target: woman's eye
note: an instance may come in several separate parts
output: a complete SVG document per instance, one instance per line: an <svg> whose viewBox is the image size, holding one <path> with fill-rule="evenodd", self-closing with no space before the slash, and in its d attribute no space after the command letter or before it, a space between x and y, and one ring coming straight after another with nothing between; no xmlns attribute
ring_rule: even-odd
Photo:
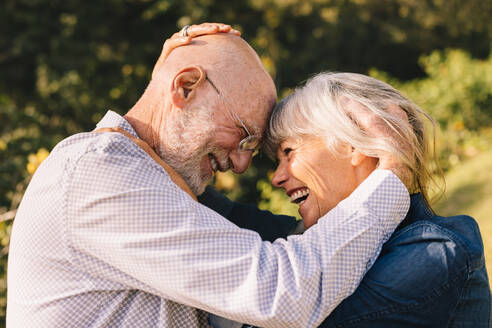
<svg viewBox="0 0 492 328"><path fill-rule="evenodd" d="M293 148L284 148L284 150L283 151L286 156L290 155L288 154L291 153L292 149Z"/></svg>

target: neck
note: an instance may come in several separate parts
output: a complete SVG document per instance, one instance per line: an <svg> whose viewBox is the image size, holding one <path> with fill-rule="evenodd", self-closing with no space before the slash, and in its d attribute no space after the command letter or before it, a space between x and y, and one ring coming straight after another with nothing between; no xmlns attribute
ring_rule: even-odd
<svg viewBox="0 0 492 328"><path fill-rule="evenodd" d="M159 103L150 100L155 99L160 99L157 97L149 97L147 94L147 89L143 96L139 100L128 112L124 117L132 127L140 138L144 141L158 154L160 154L159 148L163 126L165 122L165 113L170 111L165 107L168 102L166 102L164 97L159 98L163 100Z"/></svg>
<svg viewBox="0 0 492 328"><path fill-rule="evenodd" d="M365 157L362 161L355 169L355 171L356 187L362 183L377 167L378 161L378 159L373 157Z"/></svg>
<svg viewBox="0 0 492 328"><path fill-rule="evenodd" d="M158 155L159 153L160 133L164 119L164 115L163 110L161 110L151 103L146 102L141 99L128 112L124 117L136 132L139 138L146 142Z"/></svg>

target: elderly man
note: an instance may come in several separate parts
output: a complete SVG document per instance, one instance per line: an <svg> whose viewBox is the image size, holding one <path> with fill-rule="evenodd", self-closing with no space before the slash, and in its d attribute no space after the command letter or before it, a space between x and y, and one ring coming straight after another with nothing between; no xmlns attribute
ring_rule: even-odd
<svg viewBox="0 0 492 328"><path fill-rule="evenodd" d="M229 33L197 37L189 46L176 49L165 60L161 58L142 97L123 118L110 110L97 126L96 131L74 135L58 144L36 172L25 194L13 227L9 260L7 325L13 327L209 327L209 319L205 311L238 321L266 327L309 327L318 325L341 301L352 293L369 267L374 263L381 246L406 214L409 204L408 192L398 178L388 170L376 170L353 194L325 216L305 234L271 242L265 241L255 232L240 228L213 211L195 201L215 172L230 169L239 174L245 171L260 140L276 97L275 86L254 51L238 36ZM160 157L155 160L145 146L146 142ZM221 31L228 32L231 28L220 26Z"/></svg>

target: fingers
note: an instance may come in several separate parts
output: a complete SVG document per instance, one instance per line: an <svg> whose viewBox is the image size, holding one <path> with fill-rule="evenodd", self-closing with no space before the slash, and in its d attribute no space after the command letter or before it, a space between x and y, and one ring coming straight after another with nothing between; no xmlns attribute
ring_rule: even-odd
<svg viewBox="0 0 492 328"><path fill-rule="evenodd" d="M241 32L237 30L232 28L229 24L215 23L203 23L196 25L192 25L187 28L186 34L190 37L194 37L219 33L230 33L241 37ZM174 39L177 38L182 37L180 30L172 35L170 39Z"/></svg>
<svg viewBox="0 0 492 328"><path fill-rule="evenodd" d="M203 24L193 25L189 26L186 31L187 36L182 36L181 31L175 33L168 39L165 42L162 49L161 54L154 67L152 76L157 70L164 62L169 55L175 48L189 44L191 42L192 38L204 35L209 35L219 33L228 33L233 34L237 36L241 35L240 31L233 29L230 25L219 23L201 23Z"/></svg>
<svg viewBox="0 0 492 328"><path fill-rule="evenodd" d="M212 27L212 28L217 27L217 32L222 33L230 33L239 36L241 35L241 32L237 30L232 28L231 26L227 24L217 23L205 23L203 24L208 25Z"/></svg>
<svg viewBox="0 0 492 328"><path fill-rule="evenodd" d="M163 57L163 60L168 57L169 53L176 48L190 43L192 39L192 37L188 36L179 36L173 39L169 39L164 43L162 52L161 57Z"/></svg>
<svg viewBox="0 0 492 328"><path fill-rule="evenodd" d="M398 105L390 105L385 111L392 116L392 123L386 120L382 115L378 115L367 107L355 101L349 100L345 100L344 103L345 107L352 118L360 127L363 130L373 137L396 139L402 138L400 131L405 124L409 126L408 118L404 110L402 110ZM395 118L400 121L395 122ZM398 126L395 126L396 122Z"/></svg>
<svg viewBox="0 0 492 328"><path fill-rule="evenodd" d="M166 41L163 46L163 54L166 50L166 56L174 49L180 46L185 45L190 43L192 38L191 36L178 36L178 37L166 40Z"/></svg>
<svg viewBox="0 0 492 328"><path fill-rule="evenodd" d="M166 40L163 46L160 57L158 59L154 67L152 75L154 76L154 74L159 67L163 64L165 60L169 55L171 51L180 46L182 46L190 43L192 39L192 37L188 36L182 36L176 35L179 33L175 33L172 38Z"/></svg>
<svg viewBox="0 0 492 328"><path fill-rule="evenodd" d="M406 112L400 107L396 105L392 104L387 108L387 112L388 112L398 117L402 120L404 121L408 121L408 117Z"/></svg>
<svg viewBox="0 0 492 328"><path fill-rule="evenodd" d="M197 37L197 36L213 34L218 33L230 33L239 36L242 34L237 30L233 29L230 25L219 23L203 23L198 25L191 25L187 30L187 34L192 37Z"/></svg>
<svg viewBox="0 0 492 328"><path fill-rule="evenodd" d="M238 36L242 35L238 30L232 29L230 25L219 23L204 23L202 24L189 26L186 31L186 36L181 36L181 31L174 33L170 39L166 40L163 47L163 55L165 52L164 60L170 52L177 47L185 45L190 43L192 38L204 35L209 35L219 33L230 33Z"/></svg>
<svg viewBox="0 0 492 328"><path fill-rule="evenodd" d="M353 119L360 128L371 137L379 139L385 139L397 149L401 152L398 154L386 151L378 151L379 162L378 169L387 169L393 171L405 185L409 189L413 181L413 176L408 166L404 163L404 159L398 155L401 154L411 154L411 147L406 137L411 129L406 112L397 105L391 105L384 109L391 116L386 118L381 114L377 114L365 106L355 101L345 99L344 104L349 116Z"/></svg>

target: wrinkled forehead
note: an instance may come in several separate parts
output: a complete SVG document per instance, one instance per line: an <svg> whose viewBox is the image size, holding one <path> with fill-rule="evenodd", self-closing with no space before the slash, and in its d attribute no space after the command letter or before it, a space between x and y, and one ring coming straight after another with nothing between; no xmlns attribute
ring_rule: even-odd
<svg viewBox="0 0 492 328"><path fill-rule="evenodd" d="M259 136L263 136L267 126L269 117L276 101L276 92L272 82L266 79L262 81L257 79L252 81L246 77L242 79L234 77L224 84L224 97L227 102L238 115L241 120L245 123L250 133Z"/></svg>
<svg viewBox="0 0 492 328"><path fill-rule="evenodd" d="M274 159L277 153L277 149L281 144L283 142L288 139L298 137L300 133L297 133L298 119L295 114L297 106L293 100L293 94L291 94L275 105L269 118L267 127L263 141L263 149L270 158Z"/></svg>
<svg viewBox="0 0 492 328"><path fill-rule="evenodd" d="M275 104L275 98L271 97L269 98L264 95L259 95L257 94L250 97L246 101L241 107L245 109L246 113L241 116L244 116L247 123L251 128L250 133L260 136L263 138L268 125L268 121L272 110Z"/></svg>

